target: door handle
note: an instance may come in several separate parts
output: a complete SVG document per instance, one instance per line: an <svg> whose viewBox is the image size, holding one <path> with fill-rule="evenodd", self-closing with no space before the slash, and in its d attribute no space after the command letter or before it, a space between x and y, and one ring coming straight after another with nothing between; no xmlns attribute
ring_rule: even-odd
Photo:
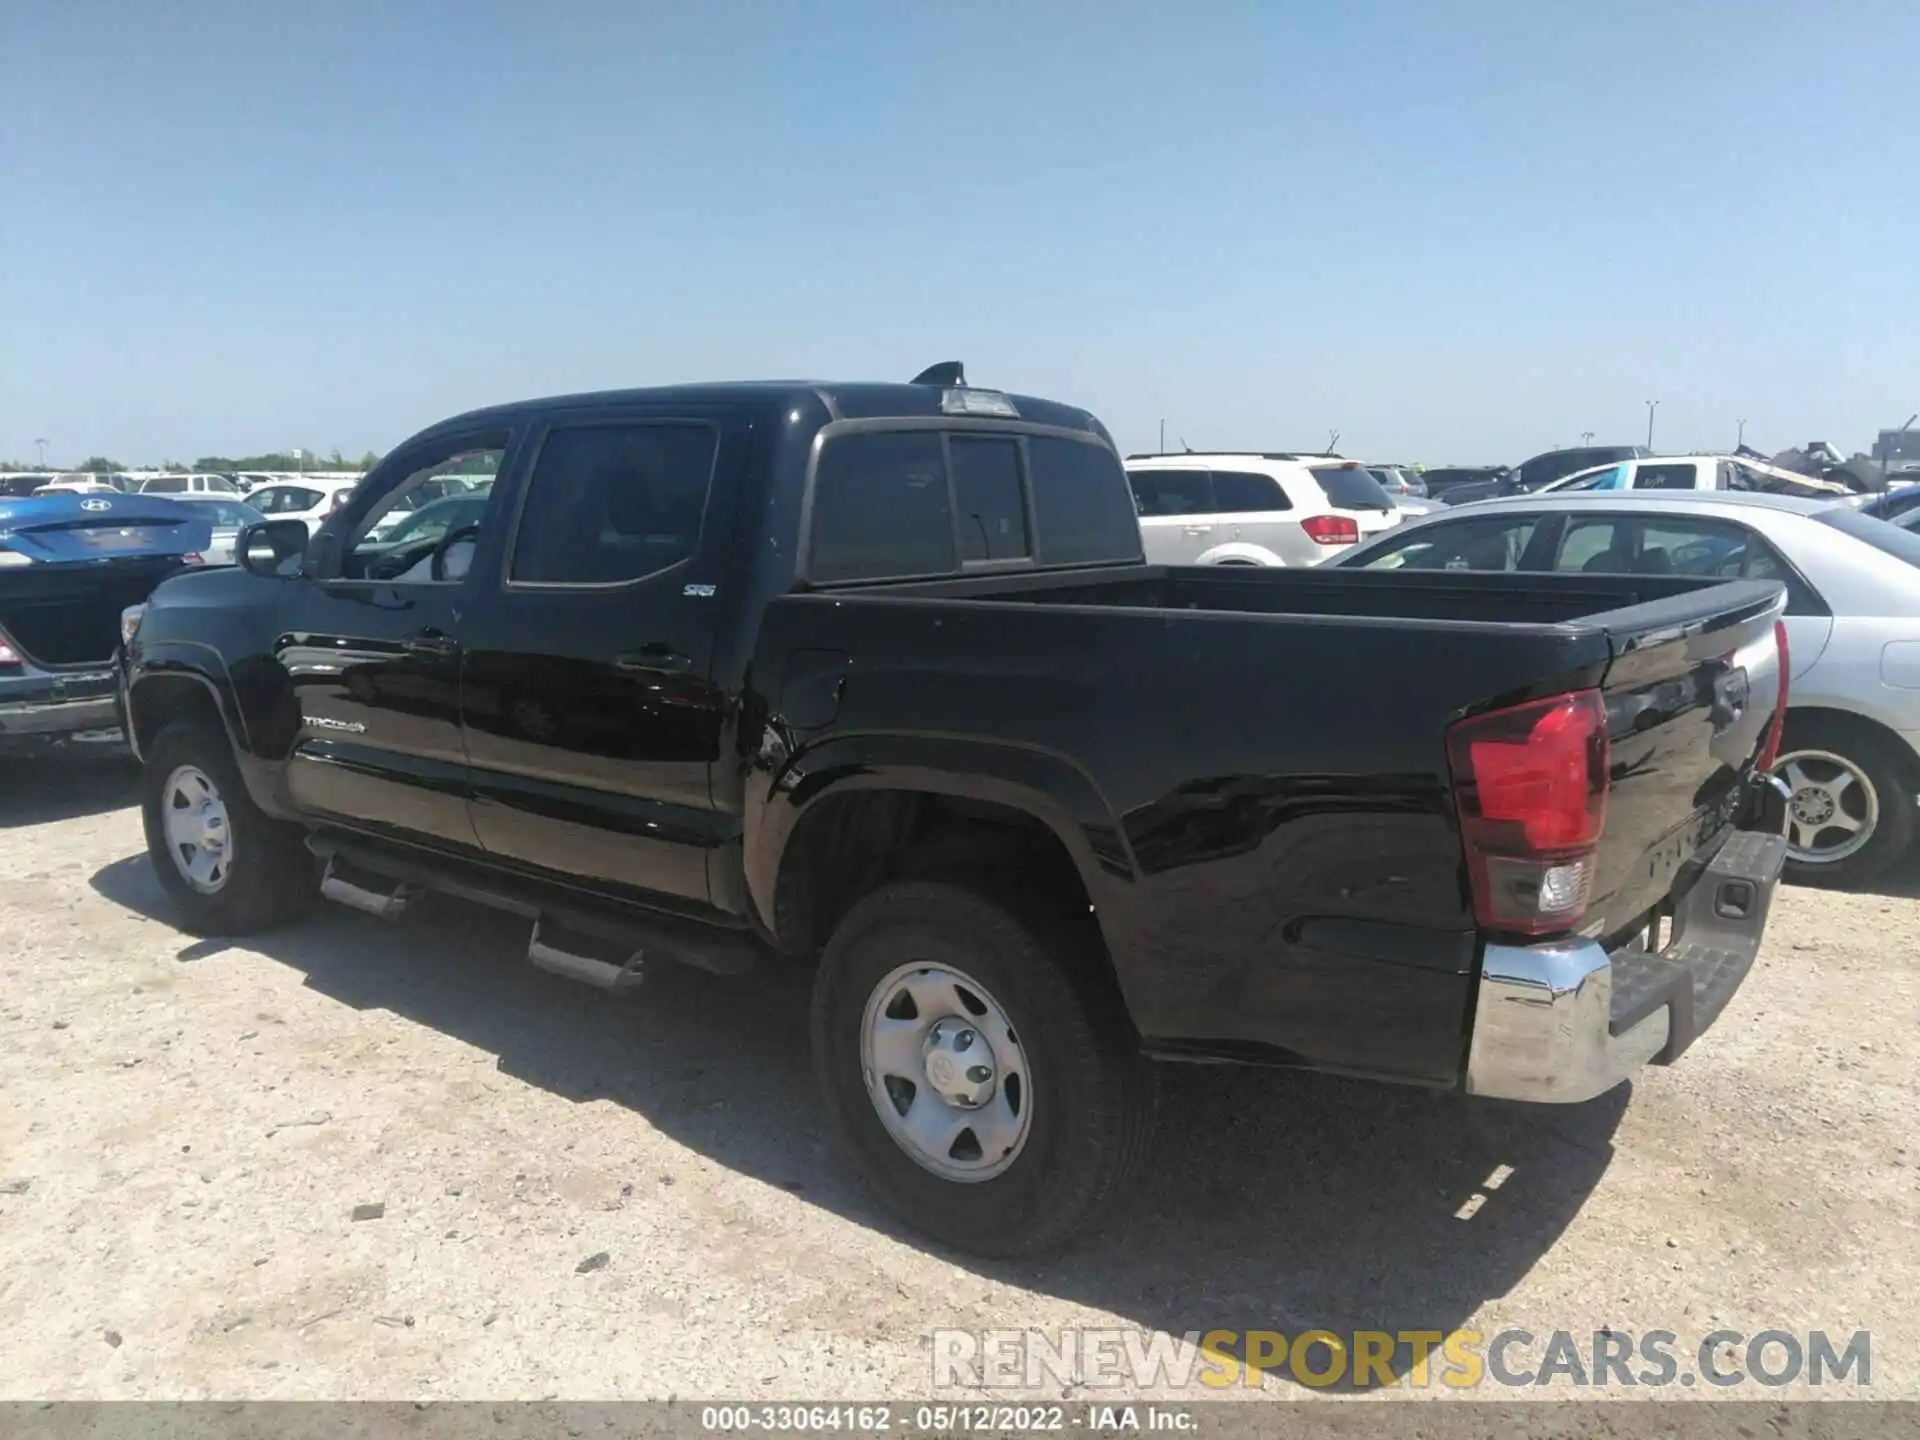
<svg viewBox="0 0 1920 1440"><path fill-rule="evenodd" d="M1189 525L1184 528L1184 533L1190 536L1199 536L1209 534L1212 528L1210 525Z"/></svg>
<svg viewBox="0 0 1920 1440"><path fill-rule="evenodd" d="M404 648L410 653L426 655L446 656L455 653L459 648L458 641L436 629L425 629L408 636L403 642Z"/></svg>
<svg viewBox="0 0 1920 1440"><path fill-rule="evenodd" d="M619 670L633 672L682 672L691 669L691 657L664 644L656 644L616 655L612 664Z"/></svg>

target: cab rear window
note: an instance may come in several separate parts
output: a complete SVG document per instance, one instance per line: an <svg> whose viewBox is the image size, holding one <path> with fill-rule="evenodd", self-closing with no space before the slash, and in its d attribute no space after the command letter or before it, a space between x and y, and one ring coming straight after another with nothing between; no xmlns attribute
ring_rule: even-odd
<svg viewBox="0 0 1920 1440"><path fill-rule="evenodd" d="M816 584L952 575L977 565L1069 565L1140 562L1141 548L1133 499L1117 457L1103 444L1053 436L944 431L932 428L847 433L828 440L817 463L813 484L806 578Z"/></svg>

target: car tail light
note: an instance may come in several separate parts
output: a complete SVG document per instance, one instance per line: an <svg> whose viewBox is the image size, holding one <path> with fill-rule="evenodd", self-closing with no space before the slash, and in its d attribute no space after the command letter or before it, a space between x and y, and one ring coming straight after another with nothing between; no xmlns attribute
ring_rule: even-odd
<svg viewBox="0 0 1920 1440"><path fill-rule="evenodd" d="M1610 785L1605 703L1598 690L1585 690L1479 715L1456 723L1448 731L1447 746L1476 916L1482 926L1499 931L1546 934L1577 928L1591 901Z"/></svg>
<svg viewBox="0 0 1920 1440"><path fill-rule="evenodd" d="M188 566L195 566L205 564L204 556L199 552L184 552L181 557L182 564Z"/></svg>
<svg viewBox="0 0 1920 1440"><path fill-rule="evenodd" d="M4 639L0 639L0 669L7 669L20 668L23 663L22 655L11 644Z"/></svg>
<svg viewBox="0 0 1920 1440"><path fill-rule="evenodd" d="M1784 621L1776 621L1775 632L1778 654L1778 678L1776 708L1770 721L1757 763L1760 774L1770 773L1777 763L1780 751L1789 696L1791 667L1788 636Z"/></svg>
<svg viewBox="0 0 1920 1440"><path fill-rule="evenodd" d="M1303 531L1317 543L1326 545L1358 543L1359 529L1357 521L1346 516L1320 515L1305 518L1301 523Z"/></svg>

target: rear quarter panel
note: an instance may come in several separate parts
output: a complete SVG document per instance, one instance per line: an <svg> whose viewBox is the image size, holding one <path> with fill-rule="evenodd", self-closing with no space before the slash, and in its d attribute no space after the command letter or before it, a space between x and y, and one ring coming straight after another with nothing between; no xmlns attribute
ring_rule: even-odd
<svg viewBox="0 0 1920 1440"><path fill-rule="evenodd" d="M771 677L768 729L747 788L747 833L790 830L779 810L828 791L817 770L873 775L882 767L940 772L963 791L977 772L1005 786L1007 764L974 758L989 749L1069 779L1040 786L1049 823L1066 830L1135 1020L1151 1049L1261 1059L1449 1084L1458 1071L1476 948L1444 755L1444 728L1463 708L1553 684L1595 683L1605 664L1605 642L1540 627L1205 613L909 600L845 595L789 596L767 610L755 672ZM778 674L788 654L826 649L850 657L832 721L808 730L786 721Z"/></svg>

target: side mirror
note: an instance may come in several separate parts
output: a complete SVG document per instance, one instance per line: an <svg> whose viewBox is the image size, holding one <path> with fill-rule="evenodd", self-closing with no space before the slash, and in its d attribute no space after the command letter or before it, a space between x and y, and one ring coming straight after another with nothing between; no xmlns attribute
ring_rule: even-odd
<svg viewBox="0 0 1920 1440"><path fill-rule="evenodd" d="M289 575L298 571L297 561L305 552L310 537L305 521L294 519L260 521L241 530L235 544L235 553L241 567L251 573L263 576Z"/></svg>

